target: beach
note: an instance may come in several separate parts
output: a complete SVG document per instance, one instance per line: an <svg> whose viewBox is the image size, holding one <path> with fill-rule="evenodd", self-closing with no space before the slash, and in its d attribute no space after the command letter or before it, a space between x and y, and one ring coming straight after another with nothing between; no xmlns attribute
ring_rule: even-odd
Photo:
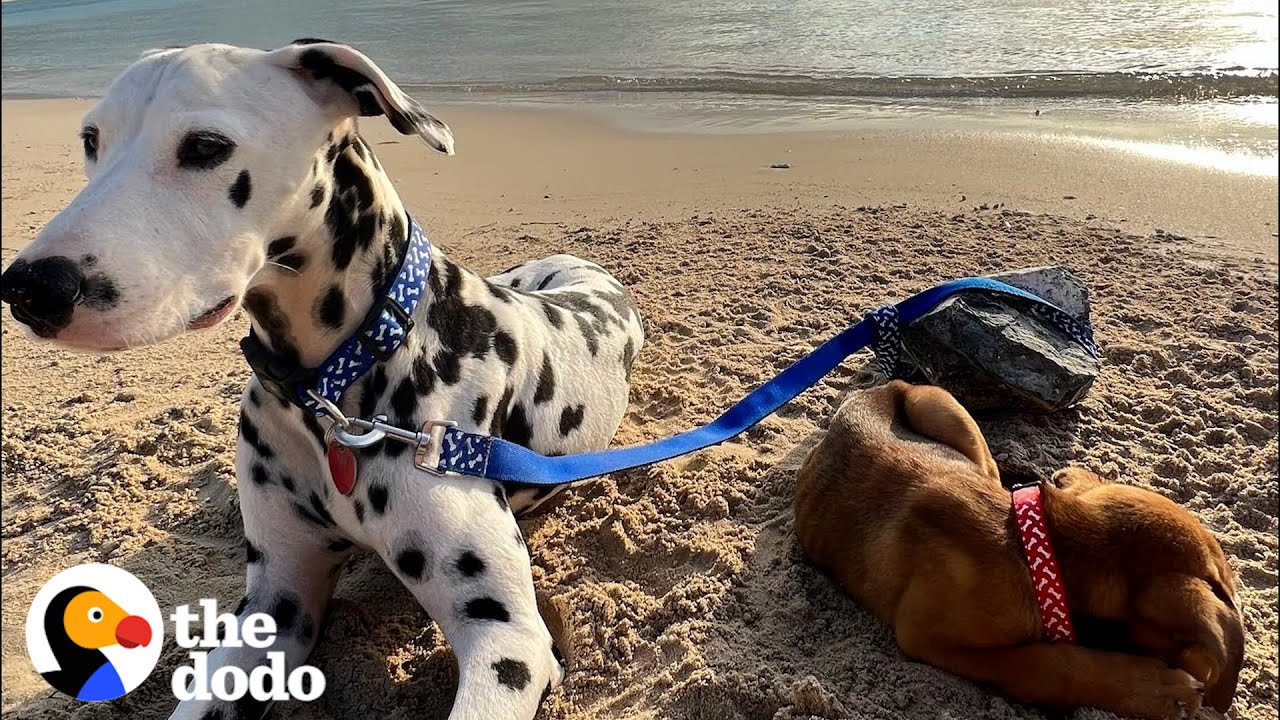
<svg viewBox="0 0 1280 720"><path fill-rule="evenodd" d="M1237 575L1249 643L1232 719L1263 720L1277 713L1277 179L1034 135L974 131L937 123L831 131L692 133L625 127L596 111L466 104L430 108L454 128L458 155L444 158L371 118L361 125L409 210L453 259L486 274L550 253L568 252L599 262L629 286L642 313L648 342L636 359L630 407L614 445L639 443L700 424L867 311L951 278L1054 263L1072 267L1088 284L1105 370L1081 407L1057 415L980 418L994 454L1003 465L1045 474L1071 463L1087 464L1110 480L1152 489L1191 509L1220 539ZM568 609L572 643L568 681L549 695L539 717L557 720L1023 719L1046 716L900 655L889 632L803 559L792 532L791 501L796 469L846 391L877 381L865 352L742 437L704 452L584 484L547 513L522 521L538 585ZM232 466L239 398L249 373L236 345L248 326L242 312L217 328L156 346L100 357L33 344L6 311L2 320L3 694L5 720L164 718L172 704L168 675L183 656L170 639L157 672L123 701L89 706L54 697L26 661L22 623L36 589L57 571L79 562L111 562L146 581L164 610L206 596L231 608L243 592L244 548ZM457 680L444 637L378 558L361 556L340 581L333 612L313 661L328 677L328 691L315 703L285 705L272 716L312 720L444 718ZM76 135L85 100L3 101L3 252L5 264L84 184ZM1080 709L1070 718L1104 720L1108 714Z"/></svg>
<svg viewBox="0 0 1280 720"><path fill-rule="evenodd" d="M686 219L693 215L765 205L797 211L905 203L952 213L1005 204L1027 212L1048 213L1146 235L1159 231L1192 238L1196 247L1244 257L1277 258L1277 175L1239 173L1097 146L1052 135L958 129L941 116L912 129L896 124L852 131L758 132L671 132L623 127L589 105L576 109L449 105L431 108L453 127L458 156L443 159L377 121L362 125L409 206L437 236L458 237L486 226L523 223L576 225ZM5 181L4 199L16 211L3 214L3 246L16 247L27 241L83 180L77 135L81 115L91 107L91 100L6 100L3 104Z"/></svg>

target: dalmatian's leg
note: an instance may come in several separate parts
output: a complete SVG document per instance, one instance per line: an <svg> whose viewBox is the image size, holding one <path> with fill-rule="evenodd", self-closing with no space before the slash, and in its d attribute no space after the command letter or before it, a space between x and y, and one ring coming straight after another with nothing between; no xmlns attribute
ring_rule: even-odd
<svg viewBox="0 0 1280 720"><path fill-rule="evenodd" d="M391 485L376 542L381 555L432 618L437 621L453 649L459 665L459 685L449 720L531 720L545 692L560 684L565 673L538 608L531 576L530 560L502 487L485 481L456 477L436 477L419 473Z"/></svg>
<svg viewBox="0 0 1280 720"><path fill-rule="evenodd" d="M354 546L342 536L325 507L323 481L303 482L297 472L310 470L313 477L325 477L314 458L314 440L296 432L271 434L272 418L264 417L255 424L247 415L242 418L237 453L238 490L245 528L247 564L246 593L235 613L240 624L251 614L266 613L274 618L278 633L273 646L260 649L247 646L215 649L208 658L208 674L223 666L236 666L247 673L268 663L267 652L283 652L286 673L304 662L314 646L338 577ZM259 720L272 706L248 696L236 703L214 700L181 702L170 720ZM279 444L268 444L268 439L280 440Z"/></svg>

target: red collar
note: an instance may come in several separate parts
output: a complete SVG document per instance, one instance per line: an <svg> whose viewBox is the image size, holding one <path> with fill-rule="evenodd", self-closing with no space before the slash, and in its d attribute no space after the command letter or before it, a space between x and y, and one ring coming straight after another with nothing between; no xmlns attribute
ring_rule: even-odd
<svg viewBox="0 0 1280 720"><path fill-rule="evenodd" d="M1049 641L1075 643L1075 633L1070 615L1066 593L1046 523L1041 488L1039 484L1014 488L1012 492L1012 503L1023 548L1036 597L1042 630Z"/></svg>

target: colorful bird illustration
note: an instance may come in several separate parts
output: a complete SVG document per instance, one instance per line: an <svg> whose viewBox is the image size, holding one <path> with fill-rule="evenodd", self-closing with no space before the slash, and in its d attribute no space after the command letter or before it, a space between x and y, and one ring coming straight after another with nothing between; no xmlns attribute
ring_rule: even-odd
<svg viewBox="0 0 1280 720"><path fill-rule="evenodd" d="M131 615L100 591L84 586L75 586L59 592L50 603L44 614L45 635L59 666L58 670L41 674L53 687L80 700L89 701L110 700L124 695L127 690L119 673L101 649L117 645L126 648L145 646L151 641L152 630L146 619Z"/></svg>

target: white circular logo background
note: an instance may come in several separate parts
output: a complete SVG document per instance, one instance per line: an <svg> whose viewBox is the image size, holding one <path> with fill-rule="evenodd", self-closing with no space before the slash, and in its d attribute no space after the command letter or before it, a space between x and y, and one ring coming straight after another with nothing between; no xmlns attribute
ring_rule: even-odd
<svg viewBox="0 0 1280 720"><path fill-rule="evenodd" d="M86 586L104 594L128 614L143 618L151 628L151 640L144 646L126 648L118 645L102 648L102 652L114 667L127 693L142 683L150 674L157 663L162 651L164 636L163 616L157 602L147 587L128 571L105 564L82 564L62 571L43 586L34 599L26 620L26 640L28 653L36 670L43 674L61 669L45 634L44 616L51 602L60 591L77 586Z"/></svg>

